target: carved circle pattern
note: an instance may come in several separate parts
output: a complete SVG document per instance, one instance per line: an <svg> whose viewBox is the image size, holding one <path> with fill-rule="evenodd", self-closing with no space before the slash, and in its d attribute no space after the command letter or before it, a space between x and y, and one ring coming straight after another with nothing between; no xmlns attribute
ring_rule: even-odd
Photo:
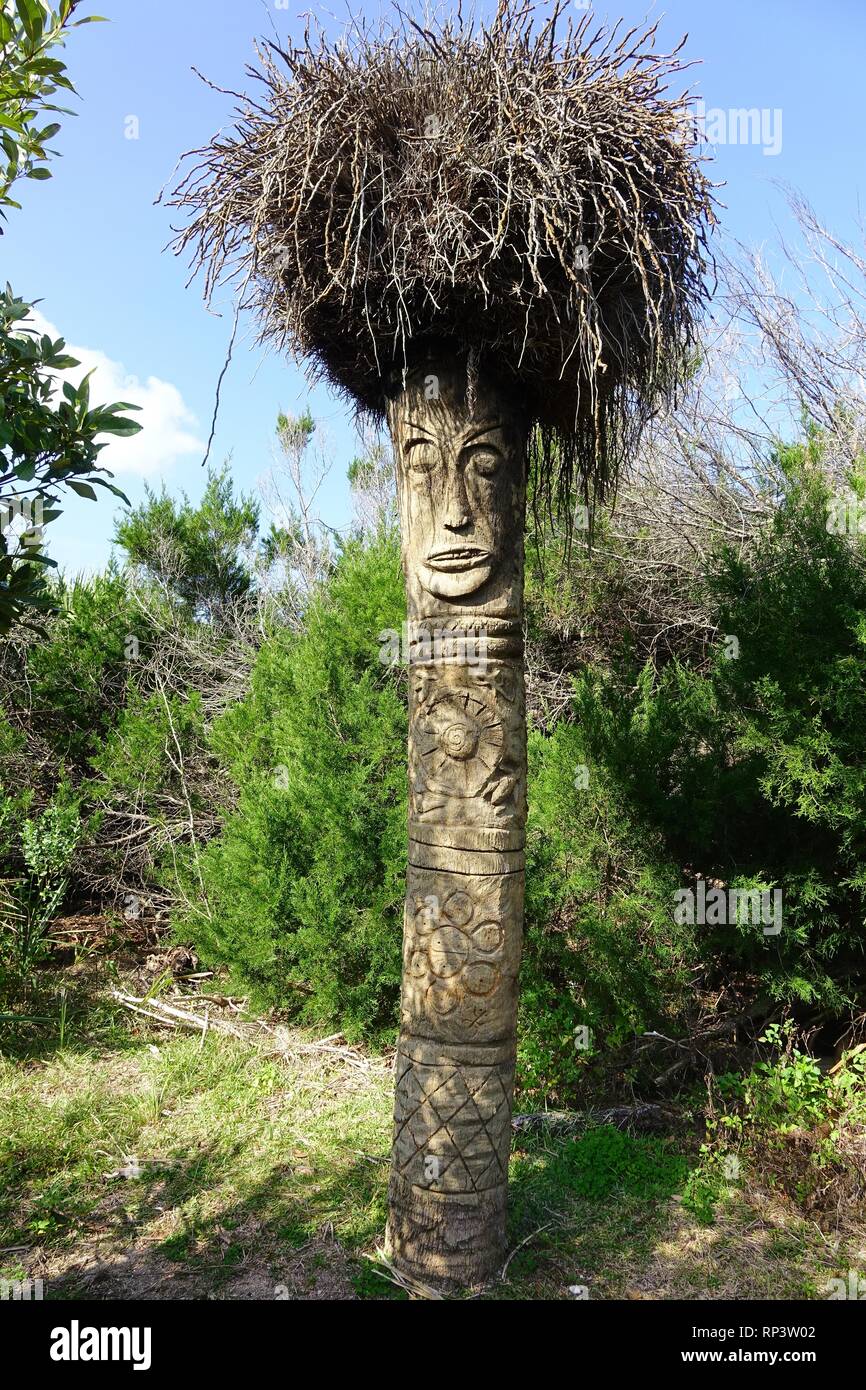
<svg viewBox="0 0 866 1390"><path fill-rule="evenodd" d="M491 995L500 983L501 974L495 959L505 942L502 923L488 917L476 921L476 907L470 895L457 889L447 897L441 907L435 897L417 900L414 925L420 945L413 951L409 963L409 973L419 981L430 980L426 995L428 1006L440 1015L448 1016L468 994L478 1001ZM484 1010L477 1006L479 1016Z"/></svg>

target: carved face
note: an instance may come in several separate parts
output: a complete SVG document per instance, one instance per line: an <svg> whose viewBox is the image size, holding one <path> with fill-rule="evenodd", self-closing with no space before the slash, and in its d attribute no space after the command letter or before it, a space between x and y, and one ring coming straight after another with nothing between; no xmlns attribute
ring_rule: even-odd
<svg viewBox="0 0 866 1390"><path fill-rule="evenodd" d="M402 520L415 571L422 586L440 599L460 599L479 590L497 570L516 526L522 526L519 508L522 487L523 435L507 405L496 393L479 389L475 410L471 416L465 400L465 376L461 373L437 375L432 373L413 377L393 409Z"/></svg>

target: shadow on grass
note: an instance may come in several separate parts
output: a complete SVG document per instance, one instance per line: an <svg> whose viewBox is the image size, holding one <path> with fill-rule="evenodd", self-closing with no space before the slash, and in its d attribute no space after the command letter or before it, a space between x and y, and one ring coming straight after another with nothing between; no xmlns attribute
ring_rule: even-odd
<svg viewBox="0 0 866 1390"><path fill-rule="evenodd" d="M673 1137L631 1135L611 1126L592 1127L578 1138L551 1142L523 1140L520 1151L512 1155L510 1182L509 1260L506 1280L500 1283L494 1295L502 1298L575 1297L568 1289L586 1289L586 1295L616 1297L635 1270L645 1266L654 1240L666 1221L669 1199L684 1187L691 1165Z"/></svg>
<svg viewBox="0 0 866 1390"><path fill-rule="evenodd" d="M406 1298L367 1257L382 1243L386 1217L388 1162L359 1154L352 1126L313 1133L300 1141L293 1125L236 1134L230 1130L229 1098L222 1130L218 1119L194 1141L185 1136L161 1161L143 1159L143 1177L100 1186L99 1173L80 1183L50 1142L36 1164L39 1210L55 1223L30 1235L33 1253L20 1277L42 1277L48 1299L85 1298L100 1301L234 1299L266 1301ZM792 1216L749 1203L747 1191L722 1203L712 1224L697 1220L689 1176L698 1155L684 1153L684 1136L635 1136L601 1125L574 1137L553 1140L522 1135L511 1162L509 1252L505 1275L466 1295L499 1300L755 1297L765 1298L820 1297L821 1282L845 1269L850 1256L813 1248ZM176 1100L195 1106L196 1096L185 1090Z"/></svg>
<svg viewBox="0 0 866 1390"><path fill-rule="evenodd" d="M195 1045L153 1079L154 1105L144 1118L135 1111L126 1131L122 1105L115 1120L110 1103L94 1136L79 1144L80 1170L71 1159L78 1127L75 1109L89 1102L74 1095L58 1131L26 1132L26 1145L7 1152L7 1173L21 1169L10 1187L33 1192L17 1217L32 1248L49 1297L113 1299L236 1297L270 1300L281 1286L289 1297L402 1297L364 1257L382 1242L387 1211L388 1162L358 1153L357 1126L366 1110L316 1126L328 1107L312 1109L310 1133L297 1135L291 1109L282 1116L278 1089L264 1126L258 1106L255 1079L228 1058L225 1075L209 1066ZM570 1286L590 1283L613 1297L630 1271L645 1263L671 1195L683 1187L690 1166L672 1137L634 1137L606 1125L572 1138L545 1141L522 1136L511 1162L509 1263L506 1276L485 1292L488 1297L565 1297ZM142 1049L142 1041L85 978L77 988L62 1031L21 1042L17 1055L26 1060L48 1059L62 1044L65 1051ZM147 1145L166 1156L142 1161L143 1176L105 1186L100 1155L115 1126L115 1145L134 1146L148 1127ZM184 1107L198 1114L198 1098L220 1098L194 1140L184 1128ZM136 1073L119 1067L115 1077L135 1101ZM161 1117L178 1104L180 1118L163 1130ZM385 1124L375 1119L376 1147Z"/></svg>
<svg viewBox="0 0 866 1390"><path fill-rule="evenodd" d="M291 1298L404 1298L364 1256L381 1243L386 1217L387 1165L327 1149L310 1149L305 1172L290 1163L273 1164L267 1174L206 1211L206 1197L244 1170L246 1144L239 1142L227 1146L214 1144L145 1179L117 1222L111 1252L78 1250L78 1266L47 1287L47 1297L108 1299ZM513 1158L511 1172L510 1258L506 1280L493 1280L483 1298L569 1297L568 1287L587 1284L594 1296L616 1297L622 1281L645 1264L665 1215L666 1201L684 1183L689 1162L662 1138L635 1138L605 1126L573 1139L525 1147ZM171 1232L158 1239L146 1233L165 1211L177 1214Z"/></svg>
<svg viewBox="0 0 866 1390"><path fill-rule="evenodd" d="M377 1245L385 1225L387 1168L356 1157L342 1161L331 1151L310 1154L309 1172L300 1174L288 1163L275 1164L262 1179L237 1184L243 1189L220 1202L218 1187L243 1172L247 1145L240 1140L227 1147L216 1143L172 1165L170 1169L138 1179L132 1202L128 1190L116 1195L124 1201L111 1212L100 1205L85 1223L87 1228L69 1242L69 1270L47 1284L46 1298L88 1298L96 1300L234 1298L251 1299L389 1297L389 1287L374 1274L361 1252ZM175 1215L170 1234L154 1239L153 1226L168 1211ZM216 1205L207 1201L215 1193Z"/></svg>
<svg viewBox="0 0 866 1390"><path fill-rule="evenodd" d="M0 977L0 1053L12 1061L46 1061L59 1051L83 1052L97 1047L107 1052L139 1047L140 1042L125 1024L123 1013L105 995L108 980L103 964L75 976L64 970L39 970L26 989Z"/></svg>

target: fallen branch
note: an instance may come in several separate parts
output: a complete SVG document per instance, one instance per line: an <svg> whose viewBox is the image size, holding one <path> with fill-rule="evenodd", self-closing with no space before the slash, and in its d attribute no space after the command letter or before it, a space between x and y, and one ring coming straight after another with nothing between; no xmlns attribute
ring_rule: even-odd
<svg viewBox="0 0 866 1390"><path fill-rule="evenodd" d="M156 1023L172 1028L185 1027L201 1032L203 1037L210 1030L225 1033L252 1045L263 1035L275 1036L283 1040L278 1032L263 1022L250 1023L249 1030L245 1032L231 1023L214 1015L210 1008L219 1001L216 996L201 996L202 1002L208 1012L203 1016L151 996L138 997L116 988L111 994L123 1007ZM307 1054L319 1052L334 1056L347 1065L368 1075L371 1069L371 1062L348 1045L340 1047L326 1039L321 1041L299 1042L285 1041L280 1047L268 1052L266 1056L279 1056ZM226 998L223 1002L229 1008L237 1007L231 999ZM344 1035L339 1033L330 1036L336 1039Z"/></svg>
<svg viewBox="0 0 866 1390"><path fill-rule="evenodd" d="M209 1015L203 1018L187 1010L182 1010L155 998L140 998L115 988L111 993L123 1006L133 1012L140 1014L166 1026L185 1026L204 1033L211 1029L223 1032L245 1041L245 1035L232 1024Z"/></svg>
<svg viewBox="0 0 866 1390"><path fill-rule="evenodd" d="M506 1280L508 1269L512 1261L522 1248L537 1236L554 1224L552 1221L544 1224L528 1235L512 1250L504 1264L500 1276L500 1281L503 1282Z"/></svg>
<svg viewBox="0 0 866 1390"><path fill-rule="evenodd" d="M578 1133L591 1125L611 1124L621 1129L630 1128L637 1130L655 1130L667 1128L679 1118L680 1112L676 1106L659 1103L646 1102L630 1106L618 1106L574 1112L548 1111L514 1115L511 1128L517 1133L544 1133L550 1135L568 1135Z"/></svg>

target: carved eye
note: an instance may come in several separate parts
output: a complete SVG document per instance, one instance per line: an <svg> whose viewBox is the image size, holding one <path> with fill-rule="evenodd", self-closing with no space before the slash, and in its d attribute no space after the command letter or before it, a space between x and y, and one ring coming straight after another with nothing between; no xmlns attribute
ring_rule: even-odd
<svg viewBox="0 0 866 1390"><path fill-rule="evenodd" d="M492 477L498 469L502 460L502 455L496 447L490 444L482 444L463 450L463 457L467 463L471 463L476 472L483 477Z"/></svg>
<svg viewBox="0 0 866 1390"><path fill-rule="evenodd" d="M405 455L407 467L413 472L424 474L430 472L434 467L437 461L437 451L435 446L431 441L419 438L410 440L405 447Z"/></svg>

